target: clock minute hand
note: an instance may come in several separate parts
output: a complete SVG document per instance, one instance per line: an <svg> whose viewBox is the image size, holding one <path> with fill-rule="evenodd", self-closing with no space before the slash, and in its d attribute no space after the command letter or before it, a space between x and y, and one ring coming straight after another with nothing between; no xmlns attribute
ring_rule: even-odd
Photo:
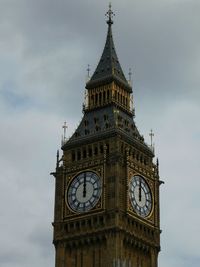
<svg viewBox="0 0 200 267"><path fill-rule="evenodd" d="M86 173L84 173L84 177L83 190L83 196L85 199L86 195Z"/></svg>
<svg viewBox="0 0 200 267"><path fill-rule="evenodd" d="M140 178L139 185L139 201L141 201L141 180Z"/></svg>

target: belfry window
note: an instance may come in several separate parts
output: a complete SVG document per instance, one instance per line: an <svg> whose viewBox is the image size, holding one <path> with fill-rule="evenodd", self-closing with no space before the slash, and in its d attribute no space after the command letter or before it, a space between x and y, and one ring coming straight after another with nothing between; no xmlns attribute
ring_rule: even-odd
<svg viewBox="0 0 200 267"><path fill-rule="evenodd" d="M98 102L98 94L95 94L95 104L99 103Z"/></svg>
<svg viewBox="0 0 200 267"><path fill-rule="evenodd" d="M92 94L91 99L91 104L94 105L94 96Z"/></svg>
<svg viewBox="0 0 200 267"><path fill-rule="evenodd" d="M117 92L115 90L114 95L114 99L117 100Z"/></svg>
<svg viewBox="0 0 200 267"><path fill-rule="evenodd" d="M102 98L102 93L100 91L99 96L99 103L101 106Z"/></svg>
<svg viewBox="0 0 200 267"><path fill-rule="evenodd" d="M106 92L104 90L103 95L103 102L105 102L106 96Z"/></svg>
<svg viewBox="0 0 200 267"><path fill-rule="evenodd" d="M107 94L107 99L109 102L110 95L110 91L108 89Z"/></svg>

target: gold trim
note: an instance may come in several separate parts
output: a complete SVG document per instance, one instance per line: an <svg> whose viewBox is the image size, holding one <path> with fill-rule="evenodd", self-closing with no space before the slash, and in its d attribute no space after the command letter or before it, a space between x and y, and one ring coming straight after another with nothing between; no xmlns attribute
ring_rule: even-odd
<svg viewBox="0 0 200 267"><path fill-rule="evenodd" d="M99 215L104 214L104 210L102 209L94 209L96 210L92 210L92 211L83 213L84 214L84 218L82 215L82 213L74 213L71 215L66 216L64 219L64 220L67 219L67 223L73 221L81 219L85 218L83 219L91 218L91 215Z"/></svg>
<svg viewBox="0 0 200 267"><path fill-rule="evenodd" d="M142 175L138 172L132 171L133 170L129 168L128 171L128 192L127 197L128 211L133 214L138 216L138 217L143 219L148 220L151 218L153 213L155 209L155 197L153 188L154 186L151 180L151 183L149 183L148 179L150 180L151 179L147 178ZM150 190L150 191L152 198L152 205L151 210L149 214L149 215L144 217L138 214L132 206L130 199L129 193L130 185L130 181L133 176L141 176L147 184ZM130 206L130 204L132 209L131 211Z"/></svg>
<svg viewBox="0 0 200 267"><path fill-rule="evenodd" d="M65 208L64 214L64 218L67 217L75 215L80 215L85 214L89 212L91 213L94 210L92 209L98 210L102 209L102 198L104 190L104 180L101 176L100 173L94 170L89 169L85 169L85 170L80 171L75 174L75 175L72 176L71 175L65 190L64 191L64 197L65 207L66 205L69 211L70 209L70 213L71 211L73 215L66 215L66 210ZM68 192L70 186L75 178L76 177L82 173L84 173L85 172L92 172L96 174L99 178L101 180L102 188L101 194L98 201L95 206L91 209L87 211L83 212L79 212L75 211L70 207L66 198L66 196ZM101 202L101 208L94 208L99 204L97 203ZM102 171L100 168L100 172ZM67 179L67 177L64 178Z"/></svg>
<svg viewBox="0 0 200 267"><path fill-rule="evenodd" d="M154 229L158 227L155 227L154 223L150 220L143 220L147 218L145 217L140 217L138 214L134 213L133 213L129 211L128 214L133 217L135 217L133 218L144 224L150 226Z"/></svg>

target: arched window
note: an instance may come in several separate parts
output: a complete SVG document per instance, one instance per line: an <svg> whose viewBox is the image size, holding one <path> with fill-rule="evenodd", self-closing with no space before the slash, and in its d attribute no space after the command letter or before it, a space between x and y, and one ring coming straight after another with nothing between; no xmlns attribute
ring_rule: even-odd
<svg viewBox="0 0 200 267"><path fill-rule="evenodd" d="M114 99L117 100L117 92L115 90L114 95Z"/></svg>
<svg viewBox="0 0 200 267"><path fill-rule="evenodd" d="M97 106L98 100L98 94L96 92L95 97L95 103Z"/></svg>
<svg viewBox="0 0 200 267"><path fill-rule="evenodd" d="M103 91L103 103L105 103L106 99L106 93L107 92Z"/></svg>
<svg viewBox="0 0 200 267"><path fill-rule="evenodd" d="M94 96L92 94L91 99L91 104L93 107L94 103Z"/></svg>
<svg viewBox="0 0 200 267"><path fill-rule="evenodd" d="M109 101L110 95L110 91L108 89L107 94L107 101Z"/></svg>

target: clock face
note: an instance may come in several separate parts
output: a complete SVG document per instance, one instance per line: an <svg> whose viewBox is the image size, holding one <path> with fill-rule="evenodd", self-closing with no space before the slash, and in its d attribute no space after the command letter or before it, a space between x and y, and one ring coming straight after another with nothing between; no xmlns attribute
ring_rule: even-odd
<svg viewBox="0 0 200 267"><path fill-rule="evenodd" d="M129 186L129 195L132 207L136 212L139 215L143 217L147 217L150 213L152 209L152 198L151 191L146 181L141 176L137 175L136 175L131 178Z"/></svg>
<svg viewBox="0 0 200 267"><path fill-rule="evenodd" d="M66 192L66 201L71 209L76 212L84 212L88 211L94 207L97 203L98 202L101 195L102 190L102 186L100 177L95 173L90 171L86 171L79 174L73 179Z"/></svg>

